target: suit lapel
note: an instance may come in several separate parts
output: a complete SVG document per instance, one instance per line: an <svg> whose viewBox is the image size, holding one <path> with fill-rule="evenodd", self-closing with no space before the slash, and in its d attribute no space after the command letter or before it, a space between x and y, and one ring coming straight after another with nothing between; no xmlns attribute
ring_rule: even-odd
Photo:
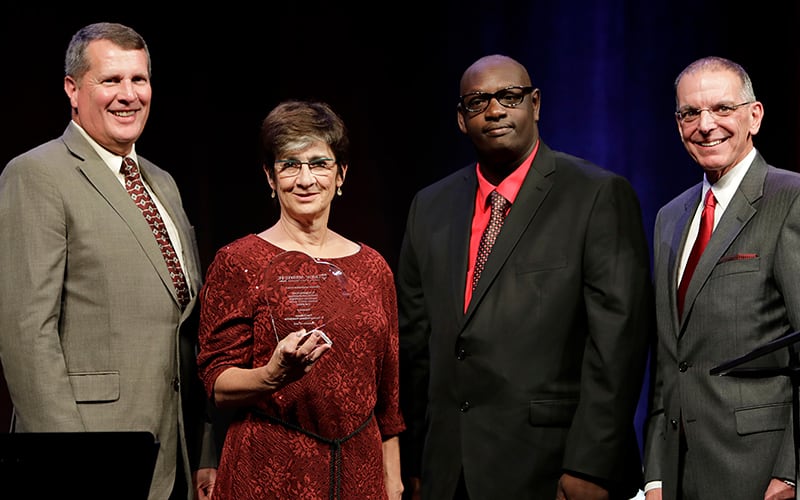
<svg viewBox="0 0 800 500"><path fill-rule="evenodd" d="M714 231L709 242L698 263L686 293L685 304L685 311L689 311L692 305L717 263L748 222L757 212L753 204L763 195L763 188L767 169L762 157L757 155L744 177ZM689 317L686 313L684 318Z"/></svg>
<svg viewBox="0 0 800 500"><path fill-rule="evenodd" d="M684 211L679 217L674 227L676 228L671 239L670 247L678 250L671 253L668 268L668 273L669 293L675 335L680 335L680 328L681 320L678 316L677 307L677 299L678 277L680 260L682 253L681 249L685 246L692 218L700 201L702 190L702 182L688 192L684 205ZM689 301L688 296L685 300L685 311L688 307ZM683 228L679 232L677 228Z"/></svg>
<svg viewBox="0 0 800 500"><path fill-rule="evenodd" d="M447 294L448 300L453 301L448 306L453 313L454 322L460 331L466 320L464 309L464 304L471 226L474 210L477 185L476 164L472 164L464 169L460 180L463 184L462 188L453 190L454 194L451 205L454 216L449 219L455 222L449 226L449 230L443 233L445 237L438 243L448 250L441 255L449 256L444 264L450 268L443 271L452 278L450 288L455 293ZM475 303L474 294L470 304ZM467 310L467 315L471 314Z"/></svg>
<svg viewBox="0 0 800 500"><path fill-rule="evenodd" d="M183 209L180 205L180 199L168 193L170 186L165 186L161 176L155 176L151 174L154 165L140 156L140 170L145 181L150 187L167 213L176 229L181 242L183 269L186 279L190 281L193 297L200 285L200 275L197 262L194 256L193 250L195 246L193 229L183 214Z"/></svg>
<svg viewBox="0 0 800 500"><path fill-rule="evenodd" d="M122 185L90 145L74 127L69 126L65 132L63 138L65 144L70 151L78 160L76 167L117 213L128 226L155 270L170 291L177 305L177 296L162 253L154 237L151 229L138 207L134 204Z"/></svg>
<svg viewBox="0 0 800 500"><path fill-rule="evenodd" d="M539 149L528 173L513 204L504 221L502 229L497 238L482 273L481 278L473 293L472 298L464 319L468 321L490 285L500 272L527 228L531 225L532 221L553 184L551 176L555 170L555 163L552 153L544 143L540 143Z"/></svg>

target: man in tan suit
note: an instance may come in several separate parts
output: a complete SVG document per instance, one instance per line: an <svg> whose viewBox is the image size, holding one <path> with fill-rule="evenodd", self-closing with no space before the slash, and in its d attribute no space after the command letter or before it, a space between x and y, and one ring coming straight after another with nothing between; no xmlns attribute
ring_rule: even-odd
<svg viewBox="0 0 800 500"><path fill-rule="evenodd" d="M62 136L10 160L0 176L0 355L14 409L13 432L150 431L160 443L149 499L153 500L206 498L213 486L216 462L210 427L205 418L205 400L195 373L195 330L186 328L202 278L194 232L184 211L177 186L170 174L138 155L135 146L149 115L151 93L149 48L139 34L128 27L108 22L85 26L73 36L66 54L64 87L72 108L72 119ZM189 291L189 304L182 303L152 229L126 189L120 168L125 156L134 160L163 221Z"/></svg>

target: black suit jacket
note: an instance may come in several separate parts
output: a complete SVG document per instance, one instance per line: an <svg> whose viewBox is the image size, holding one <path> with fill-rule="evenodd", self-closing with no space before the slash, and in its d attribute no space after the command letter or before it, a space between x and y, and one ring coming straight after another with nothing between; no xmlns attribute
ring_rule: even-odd
<svg viewBox="0 0 800 500"><path fill-rule="evenodd" d="M501 498L554 498L558 477L566 469L622 490L628 499L641 487L641 463L633 421L643 378L648 342L654 323L648 248L638 200L630 184L622 177L573 156L553 151L542 142L529 172L507 216L466 313L463 306L468 260L468 248L477 182L474 163L417 193L410 208L397 274L400 313L403 407L409 428L401 449L408 474L422 473L424 499L451 499L462 467L470 496L474 500Z"/></svg>

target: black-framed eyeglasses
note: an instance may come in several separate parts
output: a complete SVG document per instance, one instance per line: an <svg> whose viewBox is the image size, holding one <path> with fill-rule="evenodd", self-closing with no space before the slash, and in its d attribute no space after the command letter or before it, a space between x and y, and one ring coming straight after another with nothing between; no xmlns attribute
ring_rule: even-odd
<svg viewBox="0 0 800 500"><path fill-rule="evenodd" d="M493 93L479 92L470 92L459 97L459 106L463 109L469 112L476 113L485 111L492 99L496 99L502 106L509 108L513 108L521 104L525 96L535 91L534 87L528 86L510 86Z"/></svg>
<svg viewBox="0 0 800 500"><path fill-rule="evenodd" d="M333 171L337 163L334 159L328 158L319 158L307 162L291 159L283 159L275 161L276 172L279 177L286 178L290 178L299 175L304 164L308 167L311 174L318 177L327 176Z"/></svg>
<svg viewBox="0 0 800 500"><path fill-rule="evenodd" d="M702 108L698 108L688 107L678 110L675 114L678 119L681 123L691 123L699 119L703 111L708 111L712 116L717 118L730 116L740 107L753 103L755 101L748 101L737 104L731 104L719 103L713 106Z"/></svg>

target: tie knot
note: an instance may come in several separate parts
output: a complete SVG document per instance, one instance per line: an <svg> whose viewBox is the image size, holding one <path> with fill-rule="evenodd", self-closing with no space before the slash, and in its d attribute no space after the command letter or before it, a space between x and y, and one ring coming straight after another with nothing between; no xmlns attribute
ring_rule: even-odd
<svg viewBox="0 0 800 500"><path fill-rule="evenodd" d="M716 200L712 190L710 188L707 193L705 198L704 205L707 207L715 207L716 203Z"/></svg>
<svg viewBox="0 0 800 500"><path fill-rule="evenodd" d="M504 211L508 205L508 200L505 199L500 193L495 190L490 193L490 201L493 211L498 211L496 210Z"/></svg>
<svg viewBox="0 0 800 500"><path fill-rule="evenodd" d="M129 157L125 157L122 162L121 171L124 174L128 176L138 176L138 167L136 163L133 159Z"/></svg>

